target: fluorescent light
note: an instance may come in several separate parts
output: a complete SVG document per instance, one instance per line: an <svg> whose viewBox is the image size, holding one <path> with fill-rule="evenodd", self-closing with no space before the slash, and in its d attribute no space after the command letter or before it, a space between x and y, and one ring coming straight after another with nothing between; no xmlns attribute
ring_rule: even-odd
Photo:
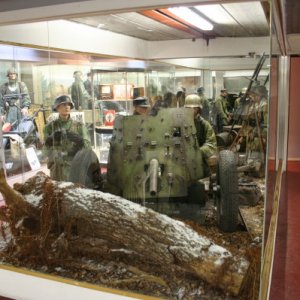
<svg viewBox="0 0 300 300"><path fill-rule="evenodd" d="M168 8L168 9L171 13L193 25L196 27L202 29L200 30L208 31L213 29L213 25L209 22L188 8L186 7L176 7L172 8Z"/></svg>
<svg viewBox="0 0 300 300"><path fill-rule="evenodd" d="M209 19L218 24L236 24L235 20L232 18L230 14L228 14L226 10L220 5L201 5L193 7L203 14L209 18Z"/></svg>

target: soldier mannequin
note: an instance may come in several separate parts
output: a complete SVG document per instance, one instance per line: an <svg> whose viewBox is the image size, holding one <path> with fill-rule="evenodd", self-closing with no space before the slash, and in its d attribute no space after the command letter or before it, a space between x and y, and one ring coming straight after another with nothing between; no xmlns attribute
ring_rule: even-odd
<svg viewBox="0 0 300 300"><path fill-rule="evenodd" d="M83 76L81 71L76 71L73 73L74 81L71 87L71 97L74 104L76 110L84 109L88 109L91 108L91 97L85 88L82 77Z"/></svg>
<svg viewBox="0 0 300 300"><path fill-rule="evenodd" d="M151 109L149 113L149 115L154 116L156 116L161 108L164 108L177 107L176 102L176 97L173 93L169 92L168 92L164 94L163 98L155 102ZM175 106L174 104L175 102ZM184 98L183 99L184 101Z"/></svg>
<svg viewBox="0 0 300 300"><path fill-rule="evenodd" d="M92 86L91 73L89 73L91 72L87 73L87 78L84 82L84 86L89 95L92 96L92 92L94 89L94 97L97 99L99 99L99 93L97 87L98 86Z"/></svg>
<svg viewBox="0 0 300 300"><path fill-rule="evenodd" d="M260 126L265 127L267 123L268 125L268 99L267 101L268 96L268 92L265 86L261 85L258 86L256 86L252 87L249 93L251 98L253 102L253 105L258 114L258 120L260 124Z"/></svg>
<svg viewBox="0 0 300 300"><path fill-rule="evenodd" d="M176 107L183 107L184 105L186 93L185 95L185 88L181 87L179 87L176 94L175 99L176 103L173 105L171 106Z"/></svg>
<svg viewBox="0 0 300 300"><path fill-rule="evenodd" d="M219 97L216 99L215 104L216 111L217 115L217 131L220 132L223 130L223 126L228 124L229 123L231 119L231 115L228 111L227 106L227 98L228 94L226 89L222 89Z"/></svg>
<svg viewBox="0 0 300 300"><path fill-rule="evenodd" d="M200 149L203 159L205 176L209 176L208 158L215 154L217 147L216 137L213 129L209 122L207 121L201 116L202 108L201 100L199 96L195 94L191 94L186 97L185 102L185 107L194 109L194 119L195 125L197 132L197 138Z"/></svg>
<svg viewBox="0 0 300 300"><path fill-rule="evenodd" d="M248 89L249 88L245 87L240 91L238 98L235 100L234 105L234 110L233 117L235 125L242 125L244 116L248 114L248 110L247 110L249 102L249 96L248 94L246 95Z"/></svg>
<svg viewBox="0 0 300 300"><path fill-rule="evenodd" d="M143 97L139 97L133 100L133 104L134 110L133 115L147 115L150 107L150 105L147 98Z"/></svg>
<svg viewBox="0 0 300 300"><path fill-rule="evenodd" d="M234 112L236 113L240 107L241 105L241 98L245 96L243 95L245 95L247 91L247 87L244 87L240 92L237 99L235 100L234 107Z"/></svg>
<svg viewBox="0 0 300 300"><path fill-rule="evenodd" d="M18 81L18 77L17 72L15 68L10 68L7 72L8 82L4 84L0 88L0 94L1 92L0 101L0 115L6 114L6 122L13 123L28 115L28 109L31 103L31 100L28 93L28 88L24 82ZM5 100L3 96L8 95L13 95L17 95L14 97L10 97L9 99Z"/></svg>
<svg viewBox="0 0 300 300"><path fill-rule="evenodd" d="M253 133L254 137L253 142L251 146L251 151L262 151L265 155L266 147L267 134L268 114L268 92L265 86L260 85L252 87L250 91L249 90L249 95L251 99L251 105L249 111L249 123L253 128Z"/></svg>
<svg viewBox="0 0 300 300"><path fill-rule="evenodd" d="M205 120L209 121L209 102L207 98L204 93L204 87L200 87L197 89L197 93L200 98L201 103L203 108L202 111L202 116Z"/></svg>
<svg viewBox="0 0 300 300"><path fill-rule="evenodd" d="M45 140L44 151L45 156L48 158L47 165L50 170L50 175L52 179L62 181L68 181L70 172L71 163L77 152L83 148L89 148L91 144L87 128L81 123L70 118L70 113L74 105L70 97L65 95L63 95L56 98L54 105L54 111L57 111L59 115L58 119L51 122L45 126L44 131Z"/></svg>

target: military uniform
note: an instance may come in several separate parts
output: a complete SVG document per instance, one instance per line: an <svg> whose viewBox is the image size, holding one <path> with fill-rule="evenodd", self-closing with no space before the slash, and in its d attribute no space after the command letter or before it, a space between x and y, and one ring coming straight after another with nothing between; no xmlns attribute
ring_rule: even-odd
<svg viewBox="0 0 300 300"><path fill-rule="evenodd" d="M220 97L216 99L215 104L216 111L217 115L217 124L218 130L219 132L222 128L222 126L227 125L229 120L230 114L227 109L227 98L221 95Z"/></svg>
<svg viewBox="0 0 300 300"><path fill-rule="evenodd" d="M185 92L180 90L180 91L177 92L174 101L173 98L171 102L169 106L168 104L168 107L183 107L185 102Z"/></svg>
<svg viewBox="0 0 300 300"><path fill-rule="evenodd" d="M234 112L236 113L239 109L241 105L241 98L243 97L239 97L235 100L234 105Z"/></svg>
<svg viewBox="0 0 300 300"><path fill-rule="evenodd" d="M197 94L199 95L202 107L202 113L201 113L203 118L208 121L209 121L210 115L210 107L209 102L207 98L204 94Z"/></svg>
<svg viewBox="0 0 300 300"><path fill-rule="evenodd" d="M235 124L241 125L242 124L243 116L247 114L247 108L249 104L249 98L246 94L249 88L245 87L240 91L238 98L234 101L234 105L233 109L234 113Z"/></svg>
<svg viewBox="0 0 300 300"><path fill-rule="evenodd" d="M199 87L196 92L200 99L200 101L202 108L201 116L206 120L210 122L210 104L208 98L205 96L204 91L205 91L204 87Z"/></svg>
<svg viewBox="0 0 300 300"><path fill-rule="evenodd" d="M199 95L191 94L186 97L185 102L185 107L194 109L194 122L196 130L196 135L199 147L202 155L203 161L204 176L209 176L210 170L208 163L208 158L215 154L217 147L216 137L213 129L209 122L204 119L200 114L202 109L202 104L201 104Z"/></svg>
<svg viewBox="0 0 300 300"><path fill-rule="evenodd" d="M140 96L142 97L138 97L133 100L133 104L134 108L133 115L147 115L148 113L148 109L150 108L150 104L149 103L148 98L144 97Z"/></svg>
<svg viewBox="0 0 300 300"><path fill-rule="evenodd" d="M197 133L197 139L200 149L205 160L209 159L208 158L216 153L217 147L216 137L213 129L209 122L199 115L194 119L194 121Z"/></svg>
<svg viewBox="0 0 300 300"><path fill-rule="evenodd" d="M70 172L71 163L74 157L79 150L83 148L88 148L91 146L90 139L87 129L84 124L73 120L70 118L66 121L60 118L56 119L45 126L44 131L45 140L48 141L53 139L52 143L45 143L44 149L44 153L48 158L47 166L50 170L50 175L52 179L62 181L68 181Z"/></svg>
<svg viewBox="0 0 300 300"><path fill-rule="evenodd" d="M31 103L31 100L29 96L28 88L24 82L10 81L1 86L0 89L1 96L0 99L0 114L2 115L6 113L6 122L13 123L18 120L22 119L21 109L25 107L29 107ZM2 97L6 95L17 95L7 100ZM24 94L24 96L18 96L18 94Z"/></svg>
<svg viewBox="0 0 300 300"><path fill-rule="evenodd" d="M240 134L245 137L247 149L245 150L251 152L251 157L253 158L260 157L262 154L265 155L265 146L267 138L268 111L267 91L264 86L256 86L251 88L250 93L250 98L244 110L242 126Z"/></svg>
<svg viewBox="0 0 300 300"><path fill-rule="evenodd" d="M256 103L254 101L250 107L249 114L249 124L252 128L252 136L250 136L252 139L252 143L250 143L250 147L251 151L256 152L260 152L261 150L265 151L265 149L261 149L262 146L264 147L267 139L267 133L268 115L268 111L267 107L268 105L267 100L265 97L261 97L260 101ZM261 135L261 143L260 141L260 134ZM263 145L261 145L262 141Z"/></svg>
<svg viewBox="0 0 300 300"><path fill-rule="evenodd" d="M91 97L85 88L83 81L80 79L75 79L71 87L71 96L73 103L74 101L75 109L79 110L80 109L89 109L91 105Z"/></svg>
<svg viewBox="0 0 300 300"><path fill-rule="evenodd" d="M83 82L85 90L87 91L90 96L92 96L92 92L94 89L94 95L95 99L99 99L99 92L97 88L97 86L92 87L92 81L89 79L88 79Z"/></svg>

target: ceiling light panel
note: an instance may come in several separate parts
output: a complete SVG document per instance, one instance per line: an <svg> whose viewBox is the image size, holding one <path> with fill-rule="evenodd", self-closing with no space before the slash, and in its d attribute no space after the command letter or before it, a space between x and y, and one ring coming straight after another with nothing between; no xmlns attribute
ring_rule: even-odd
<svg viewBox="0 0 300 300"><path fill-rule="evenodd" d="M250 2L232 3L224 4L222 5L231 16L242 26L247 29L248 33L252 35L267 35L269 32L269 26L263 9L261 4L258 0L257 2Z"/></svg>
<svg viewBox="0 0 300 300"><path fill-rule="evenodd" d="M115 15L109 15L93 16L82 18L75 18L70 20L95 27L96 27L100 24L105 24L104 27L98 28L139 38L146 40L171 40L178 39L193 38L193 35L171 27L137 13L132 12L130 13L124 13Z"/></svg>
<svg viewBox="0 0 300 300"><path fill-rule="evenodd" d="M236 24L236 22L227 12L223 7L222 5L201 5L193 7L212 21L218 24L226 24L231 25Z"/></svg>
<svg viewBox="0 0 300 300"><path fill-rule="evenodd" d="M182 19L196 27L200 29L205 31L209 31L213 29L213 25L209 22L188 8L186 7L174 7L172 8L168 8L169 11L173 14L181 19Z"/></svg>

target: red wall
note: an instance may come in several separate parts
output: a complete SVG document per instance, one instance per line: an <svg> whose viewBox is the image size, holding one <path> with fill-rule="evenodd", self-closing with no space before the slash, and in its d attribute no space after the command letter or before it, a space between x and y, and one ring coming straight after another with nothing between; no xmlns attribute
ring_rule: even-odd
<svg viewBox="0 0 300 300"><path fill-rule="evenodd" d="M300 57L292 57L290 64L290 91L289 114L289 127L288 148L288 160L295 160L300 161Z"/></svg>

